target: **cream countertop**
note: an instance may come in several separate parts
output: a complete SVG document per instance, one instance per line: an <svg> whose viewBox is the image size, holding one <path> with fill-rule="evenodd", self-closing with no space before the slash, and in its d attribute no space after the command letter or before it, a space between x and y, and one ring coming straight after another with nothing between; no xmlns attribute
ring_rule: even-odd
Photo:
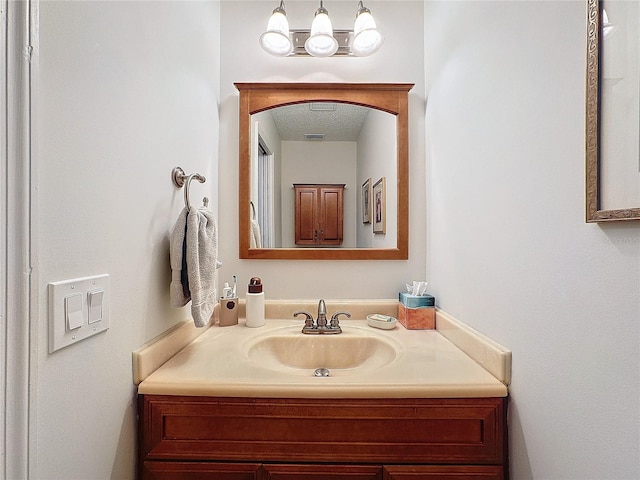
<svg viewBox="0 0 640 480"><path fill-rule="evenodd" d="M251 345L263 337L280 334L304 335L296 331L302 326L300 320L278 319L267 319L267 324L259 328L247 328L241 318L239 325L225 327L211 326L140 383L138 389L139 394L269 397L358 398L429 398L502 397L507 396L512 353L441 312L436 318L443 330L406 330L399 322L394 330L379 330L368 326L364 320L341 320L344 332L337 337L360 336L372 336L396 346L399 353L393 361L378 368L362 368L356 371L334 369L330 377L320 378L313 376L313 370L296 370L276 367L252 360L247 353ZM153 343L134 353L134 376L139 377L140 364L153 348ZM475 361L444 335L460 343L466 351L481 361Z"/></svg>

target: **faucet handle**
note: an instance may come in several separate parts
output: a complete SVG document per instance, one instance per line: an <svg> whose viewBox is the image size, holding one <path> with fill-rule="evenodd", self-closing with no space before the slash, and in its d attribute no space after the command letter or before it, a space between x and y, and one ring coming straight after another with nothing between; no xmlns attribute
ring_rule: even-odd
<svg viewBox="0 0 640 480"><path fill-rule="evenodd" d="M330 322L330 327L333 328L338 328L339 326L339 316L342 315L346 316L347 318L351 318L351 314L347 312L337 312L332 315Z"/></svg>
<svg viewBox="0 0 640 480"><path fill-rule="evenodd" d="M309 327L310 328L314 327L313 326L313 317L309 312L303 311L297 311L293 313L293 317L297 317L300 315L305 315L305 328Z"/></svg>

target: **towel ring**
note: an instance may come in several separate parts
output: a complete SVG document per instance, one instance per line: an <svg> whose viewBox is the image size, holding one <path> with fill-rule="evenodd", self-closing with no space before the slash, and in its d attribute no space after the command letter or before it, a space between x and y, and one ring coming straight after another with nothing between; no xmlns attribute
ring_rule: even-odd
<svg viewBox="0 0 640 480"><path fill-rule="evenodd" d="M181 188L186 185L184 193L185 206L189 209L191 208L189 197L190 182L194 179L201 183L206 182L206 178L198 173L186 175L184 171L181 167L175 167L172 172L172 179L174 184L179 188ZM203 203L206 208L209 201L207 197L203 197Z"/></svg>
<svg viewBox="0 0 640 480"><path fill-rule="evenodd" d="M256 213L254 204L251 200L250 202L250 206L252 211L252 219L255 220L256 220Z"/></svg>

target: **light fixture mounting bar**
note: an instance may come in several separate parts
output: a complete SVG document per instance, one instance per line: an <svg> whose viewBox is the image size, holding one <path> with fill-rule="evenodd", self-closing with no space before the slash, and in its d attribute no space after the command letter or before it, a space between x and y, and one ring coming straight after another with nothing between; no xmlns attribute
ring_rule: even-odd
<svg viewBox="0 0 640 480"><path fill-rule="evenodd" d="M310 30L306 29L290 29L290 35L293 45L293 52L288 56L311 56L305 49L305 41L310 37ZM337 30L333 29L333 36L338 43L338 49L333 56L354 56L350 49L350 47L354 34L353 30Z"/></svg>

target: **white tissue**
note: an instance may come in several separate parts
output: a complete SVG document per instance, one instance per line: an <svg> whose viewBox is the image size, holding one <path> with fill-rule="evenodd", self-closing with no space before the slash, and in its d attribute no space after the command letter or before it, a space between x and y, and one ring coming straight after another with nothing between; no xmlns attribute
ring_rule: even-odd
<svg viewBox="0 0 640 480"><path fill-rule="evenodd" d="M413 281L413 284L406 284L408 294L415 296L421 296L426 295L427 281Z"/></svg>

